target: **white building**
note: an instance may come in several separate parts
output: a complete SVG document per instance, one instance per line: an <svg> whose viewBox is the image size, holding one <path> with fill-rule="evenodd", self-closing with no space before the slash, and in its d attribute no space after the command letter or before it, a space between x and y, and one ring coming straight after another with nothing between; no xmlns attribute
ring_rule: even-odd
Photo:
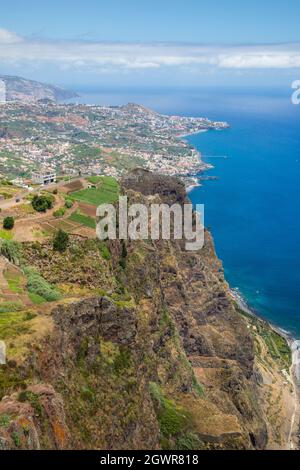
<svg viewBox="0 0 300 470"><path fill-rule="evenodd" d="M42 171L33 172L32 175L32 182L35 184L47 185L52 183L56 183L56 173L53 171L48 170L44 171L40 170Z"/></svg>

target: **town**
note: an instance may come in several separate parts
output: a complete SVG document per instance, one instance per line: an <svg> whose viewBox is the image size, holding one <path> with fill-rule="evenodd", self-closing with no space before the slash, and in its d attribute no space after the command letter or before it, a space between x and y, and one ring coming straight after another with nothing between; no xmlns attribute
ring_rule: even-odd
<svg viewBox="0 0 300 470"><path fill-rule="evenodd" d="M201 155L182 137L190 134L229 127L226 122L213 122L206 118L198 118L162 115L136 104L114 107L74 104L59 104L46 99L33 104L10 102L3 103L0 107L0 177L14 180L15 184L26 187L31 183L46 183L40 175L47 174L52 176L52 183L56 177L77 177L83 175L106 175L119 177L125 172L135 167L142 167L165 174L186 177L193 177L207 168L206 164L201 161Z"/></svg>

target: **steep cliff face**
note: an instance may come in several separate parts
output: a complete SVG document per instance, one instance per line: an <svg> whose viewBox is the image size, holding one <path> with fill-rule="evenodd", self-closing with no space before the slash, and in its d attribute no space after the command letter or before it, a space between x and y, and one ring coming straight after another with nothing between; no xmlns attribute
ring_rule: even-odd
<svg viewBox="0 0 300 470"><path fill-rule="evenodd" d="M216 257L211 236L206 231L204 248L198 253L185 251L183 242L169 241L108 242L110 257L101 258L103 243L73 239L66 253L53 255L48 245L26 244L22 253L45 277L49 271L49 259L56 284L67 290L66 266L75 267L71 278L76 280L77 291L54 306L48 305L36 310L35 318L27 318L26 331L7 340L9 363L0 372L0 446L5 449L17 448L136 449L220 449L265 448L268 441L268 423L261 391L261 375L256 366L255 344L248 321L237 310L230 299L221 264ZM153 200L171 203L186 201L184 187L176 180L160 177L138 169L122 181L123 191L133 200L148 204ZM76 265L84 259L88 262L80 269L81 279Z"/></svg>

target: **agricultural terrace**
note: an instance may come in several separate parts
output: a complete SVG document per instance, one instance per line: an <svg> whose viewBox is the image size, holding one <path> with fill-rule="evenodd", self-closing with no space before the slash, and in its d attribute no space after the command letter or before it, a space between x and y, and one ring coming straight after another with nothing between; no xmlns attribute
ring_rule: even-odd
<svg viewBox="0 0 300 470"><path fill-rule="evenodd" d="M108 203L113 203L117 201L119 196L119 187L118 183L115 178L107 176L101 177L93 176L88 178L88 182L92 185L91 187L70 193L69 197L75 201L79 201L97 206L101 204Z"/></svg>

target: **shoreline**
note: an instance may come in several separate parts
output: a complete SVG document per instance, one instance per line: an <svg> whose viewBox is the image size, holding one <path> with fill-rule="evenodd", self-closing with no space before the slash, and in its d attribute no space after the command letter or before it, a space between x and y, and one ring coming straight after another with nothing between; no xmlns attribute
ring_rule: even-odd
<svg viewBox="0 0 300 470"><path fill-rule="evenodd" d="M229 287L229 295L236 303L241 310L247 314L267 323L272 330L286 340L291 353L291 365L289 369L284 371L288 376L293 389L293 394L294 410L291 417L290 430L287 441L288 450L298 450L300 443L300 340L298 340L288 331L278 326L273 324L267 319L263 317L260 313L250 306L238 289ZM208 132L208 129L198 132L192 132L186 135L182 135L177 137L183 140L192 135ZM186 188L187 195L200 184L193 184ZM200 159L202 162L202 155L195 146ZM222 129L214 129L217 130L224 130Z"/></svg>
<svg viewBox="0 0 300 470"><path fill-rule="evenodd" d="M242 311L249 315L257 318L260 320L267 322L270 328L286 340L291 352L292 363L288 372L290 381L293 387L294 399L294 411L291 420L291 425L288 440L289 450L299 450L300 424L300 340L295 339L289 332L271 323L266 319L259 315L259 313L249 306L247 302L237 289L229 288L229 295L236 303Z"/></svg>

